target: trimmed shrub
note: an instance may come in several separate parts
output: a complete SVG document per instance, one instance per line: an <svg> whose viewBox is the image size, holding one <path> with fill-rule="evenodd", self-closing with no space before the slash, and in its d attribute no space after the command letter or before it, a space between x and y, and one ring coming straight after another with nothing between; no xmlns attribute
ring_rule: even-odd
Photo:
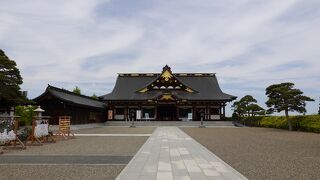
<svg viewBox="0 0 320 180"><path fill-rule="evenodd" d="M253 117L246 117L239 119L240 123L247 125L245 126L260 127L276 128L281 129L288 129L288 125L285 116L257 116ZM291 116L289 117L291 121L293 126L293 130L297 131L301 131L312 132L320 133L320 115L305 115L303 116Z"/></svg>
<svg viewBox="0 0 320 180"><path fill-rule="evenodd" d="M298 122L299 124L299 130L304 131L320 133L320 115L311 115L309 116L305 116L302 118L300 119L303 119Z"/></svg>

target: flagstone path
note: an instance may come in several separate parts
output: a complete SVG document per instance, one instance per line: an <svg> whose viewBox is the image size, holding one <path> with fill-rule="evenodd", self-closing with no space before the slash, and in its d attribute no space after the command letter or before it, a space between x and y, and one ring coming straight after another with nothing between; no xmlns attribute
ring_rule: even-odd
<svg viewBox="0 0 320 180"><path fill-rule="evenodd" d="M232 180L241 179L248 179L242 175L215 155L189 136L176 127L158 127L147 141L120 174L117 178L117 180L132 180L137 179L141 180L145 179L150 180L187 180L192 179L196 180L209 179L228 179Z"/></svg>

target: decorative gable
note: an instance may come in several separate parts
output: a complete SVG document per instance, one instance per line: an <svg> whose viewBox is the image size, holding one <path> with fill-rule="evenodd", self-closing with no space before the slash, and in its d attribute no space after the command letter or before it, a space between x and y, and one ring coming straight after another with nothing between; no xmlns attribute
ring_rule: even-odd
<svg viewBox="0 0 320 180"><path fill-rule="evenodd" d="M187 86L183 83L178 80L172 72L170 67L167 64L163 69L163 70L159 77L154 81L145 87L139 90L137 92L144 93L148 91L159 90L178 90L185 91L189 93L195 93L196 91L191 88Z"/></svg>

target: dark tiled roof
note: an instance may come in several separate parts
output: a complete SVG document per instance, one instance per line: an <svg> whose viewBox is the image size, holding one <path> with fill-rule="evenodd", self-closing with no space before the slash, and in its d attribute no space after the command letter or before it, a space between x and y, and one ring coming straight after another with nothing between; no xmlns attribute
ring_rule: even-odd
<svg viewBox="0 0 320 180"><path fill-rule="evenodd" d="M95 108L105 108L106 104L100 101L87 96L77 94L66 90L55 87L48 85L45 92L33 100L36 101L36 102L48 94L50 94L55 97L61 100L71 103L80 105L87 106Z"/></svg>
<svg viewBox="0 0 320 180"><path fill-rule="evenodd" d="M185 91L177 90L158 90L148 91L144 93L136 92L157 79L161 75L153 73L154 74L119 74L114 88L112 92L101 97L104 101L113 100L145 100L152 99L156 98L167 91L170 91L170 93L180 99L193 100L206 100L227 101L231 101L237 98L236 97L222 92L220 88L215 74L178 74L174 74L174 76L187 86L198 92L194 93L190 93Z"/></svg>

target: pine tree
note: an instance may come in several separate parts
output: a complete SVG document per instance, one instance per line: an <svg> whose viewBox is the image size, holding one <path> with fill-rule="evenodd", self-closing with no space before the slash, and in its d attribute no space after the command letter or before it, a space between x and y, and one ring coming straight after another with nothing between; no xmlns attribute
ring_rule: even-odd
<svg viewBox="0 0 320 180"><path fill-rule="evenodd" d="M20 86L23 82L19 69L16 67L17 65L15 61L11 60L6 56L4 51L0 49L0 102L0 109L8 109L9 107L18 105L27 102L26 96L25 98L20 91Z"/></svg>
<svg viewBox="0 0 320 180"><path fill-rule="evenodd" d="M269 98L266 104L269 107L268 112L272 113L273 112L278 112L285 111L286 120L287 120L290 132L291 130L292 132L292 124L289 118L289 111L296 111L300 113L305 113L306 111L305 107L306 105L306 101L315 101L309 97L303 95L303 92L299 89L295 89L294 87L294 83L288 82L284 83L271 85L270 86L266 88L266 94Z"/></svg>
<svg viewBox="0 0 320 180"><path fill-rule="evenodd" d="M81 90L77 85L73 90L74 93L81 95Z"/></svg>

